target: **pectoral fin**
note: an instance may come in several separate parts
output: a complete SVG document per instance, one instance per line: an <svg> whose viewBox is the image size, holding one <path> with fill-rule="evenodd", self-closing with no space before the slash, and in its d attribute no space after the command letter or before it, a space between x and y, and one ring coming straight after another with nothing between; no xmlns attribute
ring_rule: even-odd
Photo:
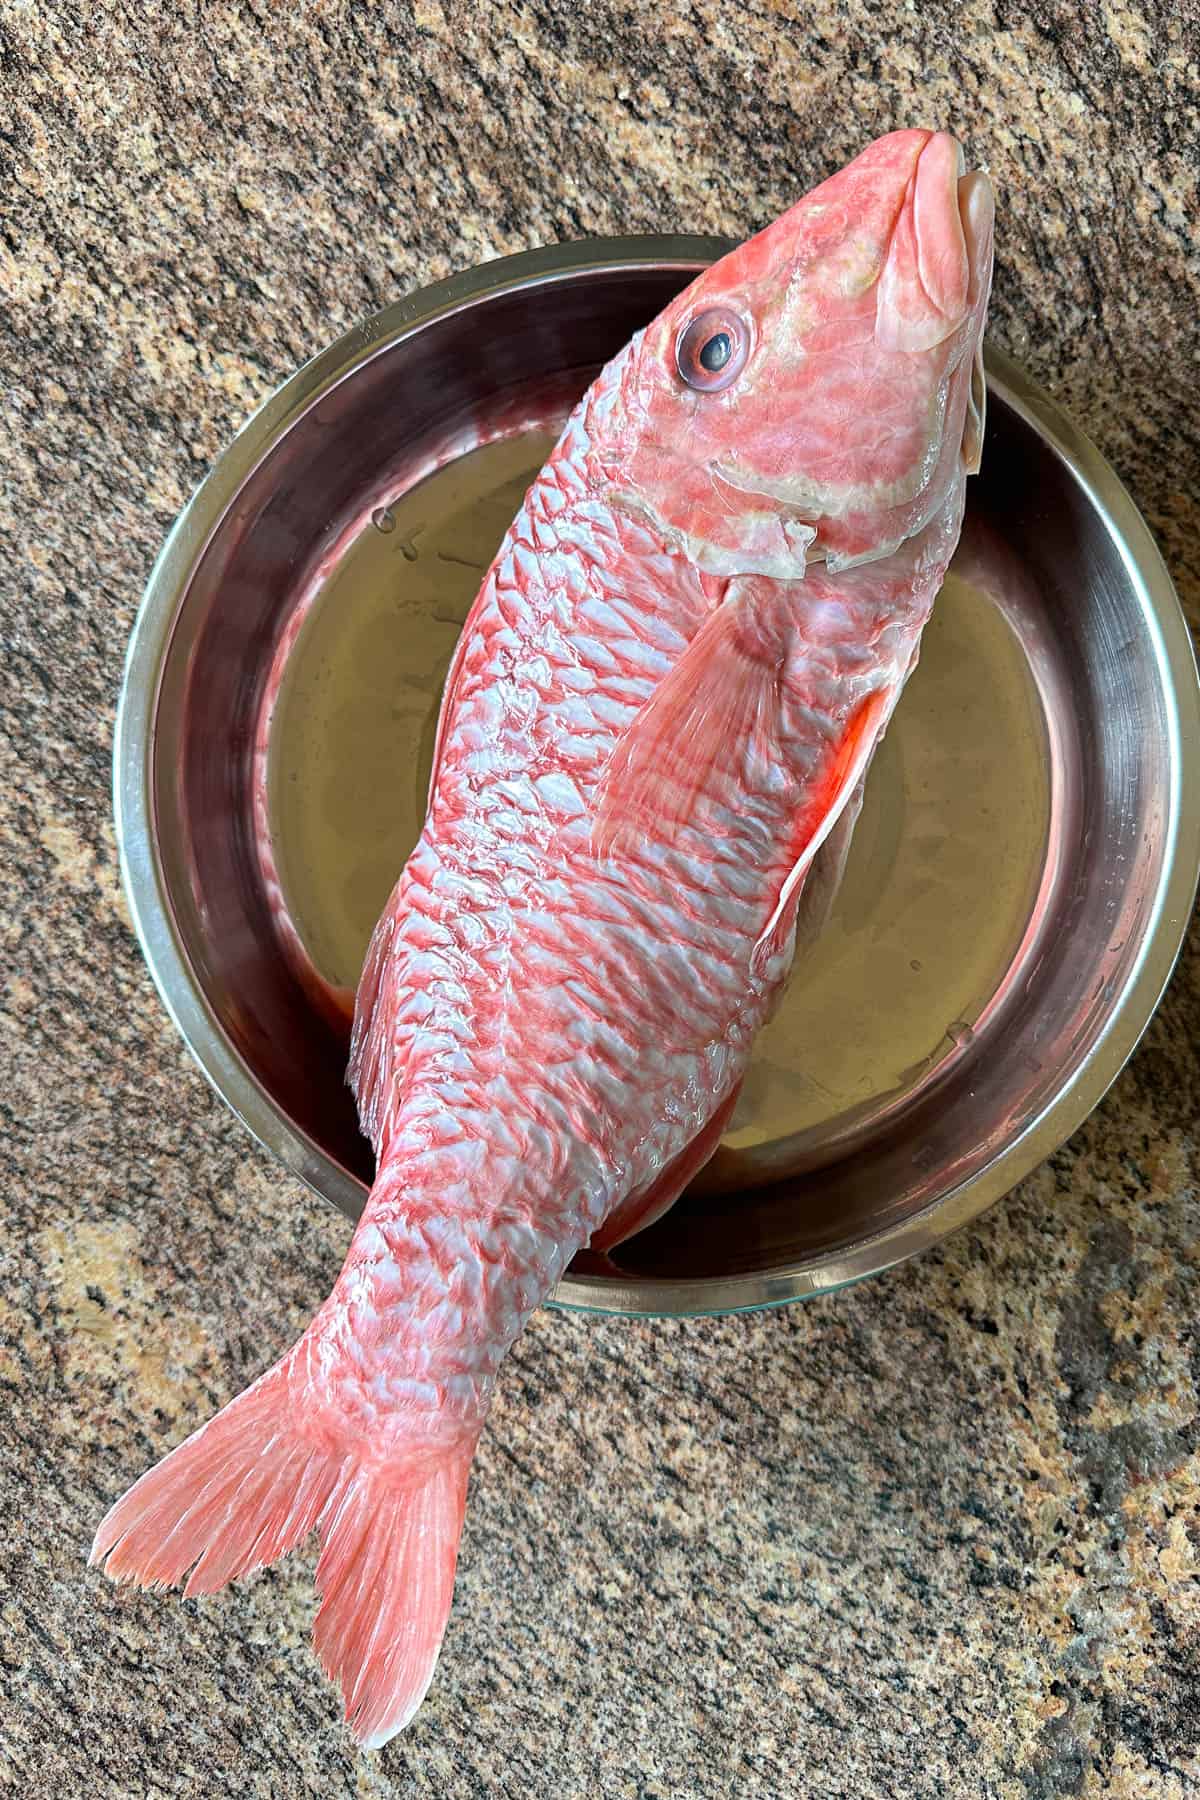
<svg viewBox="0 0 1200 1800"><path fill-rule="evenodd" d="M734 597L716 607L614 748L600 777L591 839L598 855L607 855L620 846L648 840L668 844L692 817L700 795L716 785L716 772L736 757L739 769L758 753L769 754L778 720L780 663L759 647L743 616L743 602Z"/></svg>

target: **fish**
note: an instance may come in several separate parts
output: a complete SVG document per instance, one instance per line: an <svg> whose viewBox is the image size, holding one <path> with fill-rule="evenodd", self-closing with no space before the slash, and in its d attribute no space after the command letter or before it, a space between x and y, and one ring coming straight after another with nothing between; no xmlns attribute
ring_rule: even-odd
<svg viewBox="0 0 1200 1800"><path fill-rule="evenodd" d="M319 1534L314 1645L360 1746L380 1747L413 1718L430 1685L449 1614L471 1465L505 1354L581 1246L605 1252L664 1213L714 1152L733 1110L752 1046L787 980L807 882L825 845L844 846L872 757L919 654L921 635L958 539L968 476L978 471L987 403L981 345L992 274L994 193L948 132L914 128L880 138L765 228L701 273L607 364L575 408L485 576L454 653L441 706L425 824L371 940L358 987L348 1072L377 1172L339 1277L302 1337L254 1382L135 1483L100 1523L90 1558L116 1580L209 1594Z"/></svg>

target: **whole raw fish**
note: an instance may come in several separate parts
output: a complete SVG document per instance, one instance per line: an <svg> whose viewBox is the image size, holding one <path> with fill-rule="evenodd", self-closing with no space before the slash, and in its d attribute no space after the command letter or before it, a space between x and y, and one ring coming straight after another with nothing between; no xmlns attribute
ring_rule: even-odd
<svg viewBox="0 0 1200 1800"><path fill-rule="evenodd" d="M114 1577L208 1593L320 1532L316 1646L363 1745L381 1745L412 1717L430 1682L449 1610L470 1463L504 1354L582 1244L613 1244L667 1207L717 1146L758 1032L789 970L801 889L815 855L855 796L907 676L960 529L966 478L978 465L984 403L981 342L991 272L992 193L947 134L908 130L881 139L761 233L706 271L605 368L571 417L484 580L448 677L425 828L374 934L359 989L350 1075L379 1170L337 1285L297 1345L138 1483L103 1520L92 1554Z"/></svg>

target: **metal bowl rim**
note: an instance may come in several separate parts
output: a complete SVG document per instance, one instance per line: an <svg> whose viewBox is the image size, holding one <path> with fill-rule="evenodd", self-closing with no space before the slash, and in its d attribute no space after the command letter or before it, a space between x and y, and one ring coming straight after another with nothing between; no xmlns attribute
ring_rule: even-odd
<svg viewBox="0 0 1200 1800"><path fill-rule="evenodd" d="M361 323L297 370L264 401L212 467L178 517L152 569L129 642L114 735L114 813L122 876L135 932L164 1005L203 1074L257 1140L308 1185L352 1217L361 1205L362 1187L287 1116L236 1053L194 975L172 910L156 845L152 769L159 690L179 609L191 576L235 497L258 464L318 399L368 360L444 317L514 289L647 266L698 271L729 248L729 239L694 235L649 235L565 243L508 256L424 287ZM756 1310L837 1289L910 1258L986 1210L1065 1142L1101 1100L1141 1039L1179 955L1200 876L1200 689L1191 639L1170 575L1135 504L1109 463L1066 414L1005 354L987 346L988 385L1067 464L1120 552L1154 638L1159 678L1169 714L1171 776L1163 866L1140 950L1094 1046L1051 1100L981 1171L910 1217L856 1245L777 1270L698 1280L630 1279L568 1274L550 1301L563 1308L643 1316L676 1316Z"/></svg>

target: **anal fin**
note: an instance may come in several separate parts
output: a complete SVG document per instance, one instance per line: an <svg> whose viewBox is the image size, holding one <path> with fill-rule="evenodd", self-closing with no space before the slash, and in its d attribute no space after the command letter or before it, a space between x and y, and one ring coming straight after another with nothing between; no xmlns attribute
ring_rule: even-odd
<svg viewBox="0 0 1200 1800"><path fill-rule="evenodd" d="M740 1079L697 1135L669 1162L652 1183L636 1190L619 1203L593 1235L589 1247L598 1251L608 1251L645 1229L668 1210L716 1151L737 1103L742 1084Z"/></svg>

